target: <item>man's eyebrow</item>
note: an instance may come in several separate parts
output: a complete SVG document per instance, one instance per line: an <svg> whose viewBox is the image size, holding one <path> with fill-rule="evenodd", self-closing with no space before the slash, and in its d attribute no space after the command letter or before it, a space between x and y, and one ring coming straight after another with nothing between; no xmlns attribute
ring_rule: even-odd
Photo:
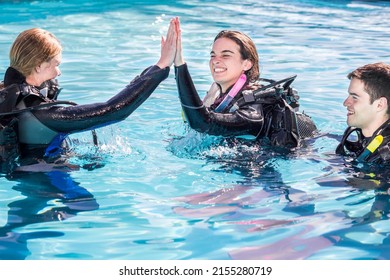
<svg viewBox="0 0 390 280"><path fill-rule="evenodd" d="M352 92L348 92L349 95L358 97L359 95L356 93Z"/></svg>

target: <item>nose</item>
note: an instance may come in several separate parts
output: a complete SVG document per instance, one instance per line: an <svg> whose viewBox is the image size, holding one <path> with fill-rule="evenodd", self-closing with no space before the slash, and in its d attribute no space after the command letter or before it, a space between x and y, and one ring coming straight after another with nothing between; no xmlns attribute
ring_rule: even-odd
<svg viewBox="0 0 390 280"><path fill-rule="evenodd" d="M210 58L209 66L211 70L214 68L218 67L218 66L220 63L220 61L214 57Z"/></svg>
<svg viewBox="0 0 390 280"><path fill-rule="evenodd" d="M57 72L57 76L61 76L61 74L62 74L60 70L58 68Z"/></svg>
<svg viewBox="0 0 390 280"><path fill-rule="evenodd" d="M350 104L350 96L349 96L344 100L343 105L343 106L348 107Z"/></svg>

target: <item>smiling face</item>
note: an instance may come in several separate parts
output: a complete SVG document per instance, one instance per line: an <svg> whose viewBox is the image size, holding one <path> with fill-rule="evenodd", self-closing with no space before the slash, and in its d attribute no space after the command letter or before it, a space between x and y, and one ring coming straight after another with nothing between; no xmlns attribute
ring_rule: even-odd
<svg viewBox="0 0 390 280"><path fill-rule="evenodd" d="M361 128L364 136L370 137L383 121L383 116L386 114L383 114L383 106L384 98L380 98L371 103L370 99L370 95L365 90L364 84L361 80L356 78L352 78L348 89L349 95L343 104L347 109L347 124L354 127Z"/></svg>
<svg viewBox="0 0 390 280"><path fill-rule="evenodd" d="M251 61L242 59L240 52L240 47L233 40L226 38L218 38L214 43L210 54L210 58L209 65L212 76L215 82L219 84L224 92L238 80L242 73L252 67Z"/></svg>

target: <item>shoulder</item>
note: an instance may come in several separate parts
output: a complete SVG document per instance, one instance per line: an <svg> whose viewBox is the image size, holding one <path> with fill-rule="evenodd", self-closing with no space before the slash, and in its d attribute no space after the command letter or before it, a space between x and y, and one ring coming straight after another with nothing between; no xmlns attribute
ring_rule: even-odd
<svg viewBox="0 0 390 280"><path fill-rule="evenodd" d="M1 90L0 88L0 113L4 113L13 111L15 107L18 102L20 96L23 89L22 88L19 84L13 84L6 87L5 88L3 83Z"/></svg>

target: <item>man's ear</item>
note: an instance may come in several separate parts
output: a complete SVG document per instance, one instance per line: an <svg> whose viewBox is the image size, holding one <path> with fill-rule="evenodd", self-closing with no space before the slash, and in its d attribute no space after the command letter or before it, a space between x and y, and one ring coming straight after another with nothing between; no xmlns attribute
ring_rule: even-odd
<svg viewBox="0 0 390 280"><path fill-rule="evenodd" d="M379 111L385 110L387 113L387 111L389 104L387 98L383 97L380 97L378 100L378 104L377 106L379 107L377 107Z"/></svg>

